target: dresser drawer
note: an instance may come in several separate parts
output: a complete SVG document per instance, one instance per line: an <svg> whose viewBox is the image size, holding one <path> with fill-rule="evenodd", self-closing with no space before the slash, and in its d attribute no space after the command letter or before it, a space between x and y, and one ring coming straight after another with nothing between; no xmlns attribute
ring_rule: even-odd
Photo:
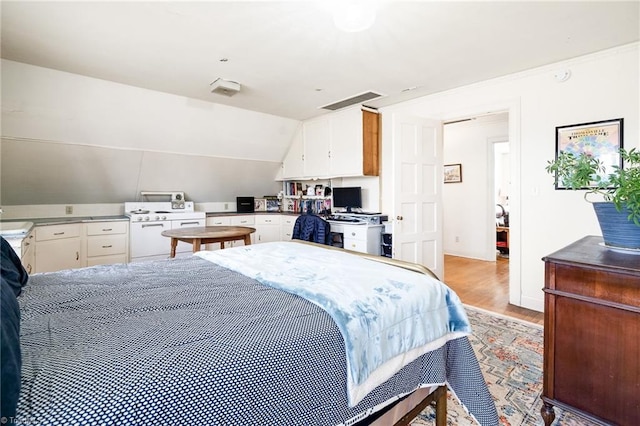
<svg viewBox="0 0 640 426"><path fill-rule="evenodd" d="M218 217L208 217L206 220L206 225L209 226L227 226L231 225L231 218L228 216L220 216Z"/></svg>
<svg viewBox="0 0 640 426"><path fill-rule="evenodd" d="M247 215L243 215L241 216L232 216L231 219L231 225L236 226L253 226L255 223L255 219L253 215L251 216Z"/></svg>
<svg viewBox="0 0 640 426"><path fill-rule="evenodd" d="M124 254L118 254L116 255L104 256L92 257L87 259L87 266L94 266L99 265L110 264L127 263L127 256Z"/></svg>
<svg viewBox="0 0 640 426"><path fill-rule="evenodd" d="M367 253L367 244L366 240L358 240L345 237L343 244L343 248L349 250L365 253Z"/></svg>
<svg viewBox="0 0 640 426"><path fill-rule="evenodd" d="M281 222L281 217L278 215L274 214L272 215L256 215L255 218L255 224L258 225L279 225Z"/></svg>
<svg viewBox="0 0 640 426"><path fill-rule="evenodd" d="M126 246L127 240L125 235L109 235L107 236L100 236L92 237L87 240L87 257L103 256L126 253Z"/></svg>
<svg viewBox="0 0 640 426"><path fill-rule="evenodd" d="M638 284L638 276L624 273L615 274L616 280L611 279L612 273L594 268L570 265L555 264L546 266L554 271L552 284L555 290L579 296L598 299L598 300L634 306L640 306L640 287Z"/></svg>
<svg viewBox="0 0 640 426"><path fill-rule="evenodd" d="M368 229L367 226L357 225L353 226L344 226L343 231L345 240L349 239L350 240L359 240L366 241L367 237L367 233Z"/></svg>
<svg viewBox="0 0 640 426"><path fill-rule="evenodd" d="M81 224L77 223L77 224L52 225L46 226L36 226L36 241L43 241L67 238L79 237L81 233Z"/></svg>
<svg viewBox="0 0 640 426"><path fill-rule="evenodd" d="M128 222L124 221L111 221L109 222L95 222L86 224L86 231L88 236L99 235L124 234L127 232Z"/></svg>
<svg viewBox="0 0 640 426"><path fill-rule="evenodd" d="M281 216L281 221L282 225L292 226L291 227L292 229L296 221L299 216L287 215L284 216Z"/></svg>

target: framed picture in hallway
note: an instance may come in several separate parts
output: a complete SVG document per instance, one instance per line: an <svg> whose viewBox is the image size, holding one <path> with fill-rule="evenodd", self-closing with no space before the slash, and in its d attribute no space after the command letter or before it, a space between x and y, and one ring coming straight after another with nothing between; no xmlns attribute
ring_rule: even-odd
<svg viewBox="0 0 640 426"><path fill-rule="evenodd" d="M606 174L611 171L613 166L622 167L622 159L619 152L623 145L623 118L609 120L561 126L556 127L556 159L562 152L567 152L577 156L585 153L602 161L605 170L601 175L606 178ZM566 189L561 182L556 182L556 189Z"/></svg>
<svg viewBox="0 0 640 426"><path fill-rule="evenodd" d="M462 172L461 163L451 164L444 165L444 183L457 183L462 182Z"/></svg>

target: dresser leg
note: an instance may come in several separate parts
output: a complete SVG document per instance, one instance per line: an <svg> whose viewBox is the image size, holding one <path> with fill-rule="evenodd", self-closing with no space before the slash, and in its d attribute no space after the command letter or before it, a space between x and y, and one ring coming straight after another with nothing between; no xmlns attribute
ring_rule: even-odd
<svg viewBox="0 0 640 426"><path fill-rule="evenodd" d="M550 426L554 420L555 418L555 413L554 409L552 405L544 401L543 405L540 410L542 418L543 418L545 426Z"/></svg>

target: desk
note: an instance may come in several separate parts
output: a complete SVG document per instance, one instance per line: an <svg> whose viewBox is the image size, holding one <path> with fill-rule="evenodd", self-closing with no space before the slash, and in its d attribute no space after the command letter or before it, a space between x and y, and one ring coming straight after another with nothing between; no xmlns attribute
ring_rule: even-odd
<svg viewBox="0 0 640 426"><path fill-rule="evenodd" d="M381 242L383 225L374 225L366 223L355 224L350 222L329 221L331 234L331 245L349 250L376 255L380 255L381 247Z"/></svg>
<svg viewBox="0 0 640 426"><path fill-rule="evenodd" d="M207 226L203 227L192 227L163 231L161 235L171 238L171 258L175 257L178 240L192 244L194 253L200 250L201 244L220 243L221 249L224 249L224 243L228 241L243 240L245 245L251 245L250 234L256 232L255 228L239 226Z"/></svg>

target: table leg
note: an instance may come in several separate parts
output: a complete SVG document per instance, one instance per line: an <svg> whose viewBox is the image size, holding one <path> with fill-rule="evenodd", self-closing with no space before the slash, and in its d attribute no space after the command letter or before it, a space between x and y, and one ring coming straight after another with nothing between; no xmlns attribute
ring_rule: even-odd
<svg viewBox="0 0 640 426"><path fill-rule="evenodd" d="M201 245L201 239L199 238L195 238L192 242L193 248L192 246L193 253L196 253L198 251L200 251Z"/></svg>
<svg viewBox="0 0 640 426"><path fill-rule="evenodd" d="M171 258L175 258L177 245L178 243L178 239L176 238L171 238L171 252L170 256Z"/></svg>
<svg viewBox="0 0 640 426"><path fill-rule="evenodd" d="M251 241L250 234L248 234L244 236L244 244L247 245L251 245Z"/></svg>
<svg viewBox="0 0 640 426"><path fill-rule="evenodd" d="M224 241L220 241L220 249L224 249L225 247L225 243Z"/></svg>

